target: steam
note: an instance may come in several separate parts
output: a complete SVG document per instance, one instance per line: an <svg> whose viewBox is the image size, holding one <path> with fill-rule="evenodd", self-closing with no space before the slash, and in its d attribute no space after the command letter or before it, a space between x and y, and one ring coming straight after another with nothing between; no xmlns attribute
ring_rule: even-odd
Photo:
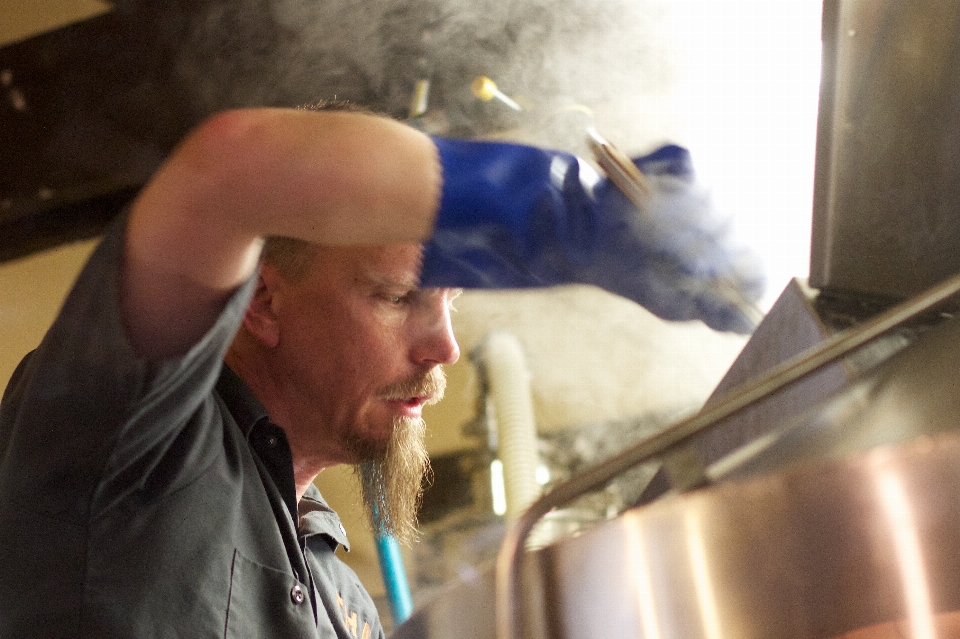
<svg viewBox="0 0 960 639"><path fill-rule="evenodd" d="M416 81L430 80L429 112L424 126L430 132L464 137L495 136L518 139L582 152L583 126L589 123L583 109L571 110L574 105L591 110L598 126L621 145L636 146L660 141L671 122L665 121L660 106L674 72L666 41L664 0L374 0L367 2L299 0L237 0L193 7L180 28L167 30L178 35L170 45L177 56L177 74L191 93L189 98L198 117L228 107L262 105L296 105L334 98L351 100L401 118L406 117ZM495 102L481 102L470 93L470 83L478 74L493 78L502 90L526 107L519 114Z"/></svg>

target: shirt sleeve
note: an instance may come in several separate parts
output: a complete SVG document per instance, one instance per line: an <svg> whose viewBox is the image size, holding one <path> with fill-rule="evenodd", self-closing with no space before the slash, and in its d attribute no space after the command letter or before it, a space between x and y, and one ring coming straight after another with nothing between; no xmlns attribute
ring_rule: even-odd
<svg viewBox="0 0 960 639"><path fill-rule="evenodd" d="M222 365L222 358L240 322L251 295L253 282L249 281L235 292L213 327L185 356L150 362L137 356L128 340L120 315L119 285L126 214L114 223L82 270L61 311L38 348L19 365L0 407L0 495L47 515L79 520L90 516L93 503L105 485L125 485L134 490L145 488L172 457L181 465L202 466L202 449L196 449L201 434L187 432L206 423L201 414L211 409L210 393ZM177 481L190 481L179 469L174 475Z"/></svg>

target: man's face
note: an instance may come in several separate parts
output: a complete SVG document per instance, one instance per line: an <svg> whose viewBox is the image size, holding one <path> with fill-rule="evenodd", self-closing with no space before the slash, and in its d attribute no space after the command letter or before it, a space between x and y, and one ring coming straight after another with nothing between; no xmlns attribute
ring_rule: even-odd
<svg viewBox="0 0 960 639"><path fill-rule="evenodd" d="M306 275L295 281L279 278L273 303L279 330L279 342L272 353L271 375L281 395L275 420L287 431L296 462L325 466L340 463L354 464L382 457L387 452L395 425L420 418L423 406L438 400L445 386L439 366L457 361L459 353L450 322L451 303L455 293L449 289L417 289L420 247L414 243L384 247L320 248Z"/></svg>

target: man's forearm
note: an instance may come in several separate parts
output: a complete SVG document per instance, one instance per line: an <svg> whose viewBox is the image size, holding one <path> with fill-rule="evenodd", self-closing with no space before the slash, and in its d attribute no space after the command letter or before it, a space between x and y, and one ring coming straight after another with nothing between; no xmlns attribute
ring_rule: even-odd
<svg viewBox="0 0 960 639"><path fill-rule="evenodd" d="M199 339L214 321L231 292L254 273L263 236L285 235L328 245L369 244L426 240L438 206L441 177L435 147L428 137L389 119L364 114L271 109L229 111L210 118L187 136L144 189L132 206L127 230L121 288L124 321L135 350L146 357L163 357L183 353Z"/></svg>

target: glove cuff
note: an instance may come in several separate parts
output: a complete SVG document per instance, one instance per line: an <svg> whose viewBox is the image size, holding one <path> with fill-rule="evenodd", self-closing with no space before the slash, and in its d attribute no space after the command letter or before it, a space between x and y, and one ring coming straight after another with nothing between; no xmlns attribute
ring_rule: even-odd
<svg viewBox="0 0 960 639"><path fill-rule="evenodd" d="M423 286L452 286L487 288L514 288L549 285L556 282L543 280L533 269L534 261L528 253L539 240L530 236L536 232L538 204L554 200L565 171L577 160L573 155L512 143L432 138L437 147L443 174L443 189L433 237L425 244L421 280Z"/></svg>
<svg viewBox="0 0 960 639"><path fill-rule="evenodd" d="M576 159L572 156L524 145L509 143L432 138L437 147L443 173L443 184L440 208L435 225L437 229L484 225L501 225L521 234L528 228L531 207L550 187L551 168L558 162L568 165Z"/></svg>

